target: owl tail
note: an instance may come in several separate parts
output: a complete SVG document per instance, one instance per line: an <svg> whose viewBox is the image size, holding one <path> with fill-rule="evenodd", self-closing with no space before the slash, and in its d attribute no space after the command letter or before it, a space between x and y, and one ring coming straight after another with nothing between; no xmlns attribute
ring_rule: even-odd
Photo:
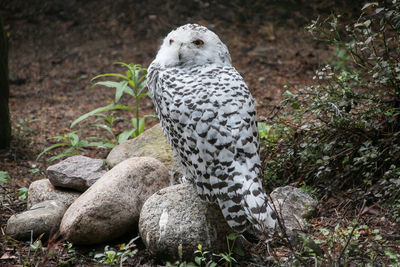
<svg viewBox="0 0 400 267"><path fill-rule="evenodd" d="M255 186L250 188L251 189L244 193L243 202L243 206L247 219L251 224L258 232L265 233L271 232L271 230L274 230L277 224L276 213L271 206L263 189L259 186Z"/></svg>
<svg viewBox="0 0 400 267"><path fill-rule="evenodd" d="M232 191L218 196L218 203L227 222L231 228L238 232L243 232L249 230L256 230L256 232L265 233L269 233L276 228L276 215L269 203L266 195L260 183L252 181L248 181L243 184L242 188L233 192Z"/></svg>

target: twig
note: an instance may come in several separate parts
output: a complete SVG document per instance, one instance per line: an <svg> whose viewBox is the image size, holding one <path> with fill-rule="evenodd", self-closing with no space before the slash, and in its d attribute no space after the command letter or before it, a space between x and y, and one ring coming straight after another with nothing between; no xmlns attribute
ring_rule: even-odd
<svg viewBox="0 0 400 267"><path fill-rule="evenodd" d="M342 249L340 253L338 259L337 257L337 262L340 266L340 260L342 257L350 242L352 238L357 225L364 209L366 202L366 201L364 198L362 206L359 213L358 214L357 219L356 217L356 222L353 226L347 241L345 245Z"/></svg>

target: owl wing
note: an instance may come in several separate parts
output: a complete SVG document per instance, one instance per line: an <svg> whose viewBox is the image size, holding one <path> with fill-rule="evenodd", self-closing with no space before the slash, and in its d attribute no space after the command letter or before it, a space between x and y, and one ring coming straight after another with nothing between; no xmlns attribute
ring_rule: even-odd
<svg viewBox="0 0 400 267"><path fill-rule="evenodd" d="M200 196L209 201L218 203L229 225L237 231L243 231L250 225L262 224L272 225L271 213L262 185L259 179L260 172L259 145L258 131L256 123L256 113L253 100L242 78L233 67L222 67L211 65L206 67L201 66L187 70L182 68L158 69L149 67L149 87L166 136L169 141L177 161L182 166L187 179L194 183Z"/></svg>

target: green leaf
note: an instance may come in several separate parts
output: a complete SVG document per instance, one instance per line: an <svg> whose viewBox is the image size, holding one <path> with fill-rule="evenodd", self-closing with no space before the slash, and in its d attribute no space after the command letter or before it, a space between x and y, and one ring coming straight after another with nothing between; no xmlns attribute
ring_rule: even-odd
<svg viewBox="0 0 400 267"><path fill-rule="evenodd" d="M119 102L119 101L121 97L124 93L128 94L132 96L134 96L134 92L133 91L128 85L128 81L122 81L118 84L120 84L120 86L116 88L115 98L115 102Z"/></svg>
<svg viewBox="0 0 400 267"><path fill-rule="evenodd" d="M28 194L29 192L28 188L24 187L20 188L19 187L18 194L18 199L22 201L26 200L28 198Z"/></svg>
<svg viewBox="0 0 400 267"><path fill-rule="evenodd" d="M120 144L128 139L135 131L134 129L129 129L124 131L118 135L118 144Z"/></svg>
<svg viewBox="0 0 400 267"><path fill-rule="evenodd" d="M143 117L139 119L139 134L143 133L144 132L145 124L145 117L144 119Z"/></svg>
<svg viewBox="0 0 400 267"><path fill-rule="evenodd" d="M201 266L202 260L202 258L198 256L197 257L196 256L194 260L197 265Z"/></svg>
<svg viewBox="0 0 400 267"><path fill-rule="evenodd" d="M41 248L42 247L42 243L41 240L38 240L34 242L34 243L30 245L30 249L31 251L35 251Z"/></svg>
<svg viewBox="0 0 400 267"><path fill-rule="evenodd" d="M120 87L120 82L108 81L99 81L101 82L97 82L92 85L92 87L96 86L97 85L101 85L111 88L116 88Z"/></svg>
<svg viewBox="0 0 400 267"><path fill-rule="evenodd" d="M144 89L146 88L146 83L144 82L140 82L138 88L138 92L137 90L138 94L141 94ZM143 77L142 75L141 80Z"/></svg>
<svg viewBox="0 0 400 267"><path fill-rule="evenodd" d="M29 172L33 174L37 173L41 170L39 168L35 168L28 171Z"/></svg>
<svg viewBox="0 0 400 267"><path fill-rule="evenodd" d="M52 145L46 148L36 157L36 161L44 154L53 149L63 146L67 146L69 144L67 143L58 143L53 145Z"/></svg>
<svg viewBox="0 0 400 267"><path fill-rule="evenodd" d="M104 254L103 253L98 253L94 255L94 258L98 259L96 258L100 258L104 257Z"/></svg>
<svg viewBox="0 0 400 267"><path fill-rule="evenodd" d="M9 174L7 173L9 172L4 171L0 171L0 184L3 184L8 181L11 181L11 178Z"/></svg>
<svg viewBox="0 0 400 267"><path fill-rule="evenodd" d="M99 147L112 148L116 147L114 146L116 145L110 142L91 142L86 146L95 147Z"/></svg>
<svg viewBox="0 0 400 267"><path fill-rule="evenodd" d="M236 240L239 235L238 233L230 233L227 237L228 240Z"/></svg>
<svg viewBox="0 0 400 267"><path fill-rule="evenodd" d="M73 147L77 147L79 143L80 140L79 139L78 135L74 133L70 133L69 132L68 137L71 139L69 140L71 144Z"/></svg>
<svg viewBox="0 0 400 267"><path fill-rule="evenodd" d="M91 125L91 126L100 128L105 130L111 134L113 137L114 135L113 130L108 126L104 124L95 124Z"/></svg>
<svg viewBox="0 0 400 267"><path fill-rule="evenodd" d="M102 77L117 77L121 78L125 80L127 80L127 77L121 74L117 73L105 73L107 74L102 74L98 75L91 79L91 81L95 81L94 80L99 78Z"/></svg>
<svg viewBox="0 0 400 267"><path fill-rule="evenodd" d="M70 157L75 155L79 155L79 153L75 152L76 153L69 152L71 153L65 153L65 152L58 155L51 157L46 161L50 162L66 157Z"/></svg>
<svg viewBox="0 0 400 267"><path fill-rule="evenodd" d="M151 118L159 120L158 116L154 114L148 114L150 115L145 115L142 117L147 118Z"/></svg>
<svg viewBox="0 0 400 267"><path fill-rule="evenodd" d="M77 124L91 116L95 115L95 114L107 111L113 110L117 110L121 109L126 110L130 110L132 109L128 106L126 106L119 104L111 104L106 106L100 107L85 114L81 116L77 119L71 123L70 128L72 128Z"/></svg>
<svg viewBox="0 0 400 267"><path fill-rule="evenodd" d="M150 93L142 93L144 94L140 94L137 96L137 100L139 100L143 97L147 97L145 96L150 97Z"/></svg>

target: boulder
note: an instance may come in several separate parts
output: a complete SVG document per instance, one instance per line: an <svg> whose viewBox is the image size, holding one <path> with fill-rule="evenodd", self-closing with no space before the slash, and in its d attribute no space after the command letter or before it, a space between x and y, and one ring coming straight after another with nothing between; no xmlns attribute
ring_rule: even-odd
<svg viewBox="0 0 400 267"><path fill-rule="evenodd" d="M177 170L176 169L172 151L164 135L160 124L157 124L143 133L137 137L133 139L128 140L114 147L111 151L107 157L107 164L112 167L125 160L132 157L152 157L160 161L169 169Z"/></svg>
<svg viewBox="0 0 400 267"><path fill-rule="evenodd" d="M7 223L6 234L12 236L19 240L31 240L31 236L34 239L43 234L48 237L51 233L55 233L58 231L61 220L67 208L62 202L55 200L49 200L39 203L35 204L28 210L19 214L13 215L10 217Z"/></svg>
<svg viewBox="0 0 400 267"><path fill-rule="evenodd" d="M80 192L69 190L64 190L55 188L48 179L42 179L32 182L29 187L28 202L28 209L34 205L38 203L42 202L46 200L57 200L63 203L68 208L81 194Z"/></svg>
<svg viewBox="0 0 400 267"><path fill-rule="evenodd" d="M104 175L75 201L67 210L61 222L60 231L65 238L75 244L93 244L106 242L119 237L137 228L141 208L146 199L155 192L169 185L169 180L168 169L159 161L153 158L147 157L134 157L126 160L118 164Z"/></svg>
<svg viewBox="0 0 400 267"><path fill-rule="evenodd" d="M84 192L88 188L96 181L106 172L105 167L105 162L101 159L93 159L85 156L77 155L68 158L54 165L48 167L47 170L48 177L50 181L54 186L59 187L77 190L77 191Z"/></svg>
<svg viewBox="0 0 400 267"><path fill-rule="evenodd" d="M286 231L290 234L294 232L298 232L302 231L304 232L308 229L308 225L305 219L311 215L314 211L318 203L317 201L300 189L290 186L285 186L283 187L279 187L272 191L270 195L273 201L278 213L279 217L283 219Z"/></svg>
<svg viewBox="0 0 400 267"><path fill-rule="evenodd" d="M233 232L226 222L218 206L214 204L210 204L205 202L200 199L195 188L189 183L184 183L165 188L152 195L144 204L140 215L139 228L139 232L145 245L152 254L158 258L170 260L193 260L194 252L199 244L203 245L203 250L213 251L214 253L227 251L226 237L229 233Z"/></svg>

